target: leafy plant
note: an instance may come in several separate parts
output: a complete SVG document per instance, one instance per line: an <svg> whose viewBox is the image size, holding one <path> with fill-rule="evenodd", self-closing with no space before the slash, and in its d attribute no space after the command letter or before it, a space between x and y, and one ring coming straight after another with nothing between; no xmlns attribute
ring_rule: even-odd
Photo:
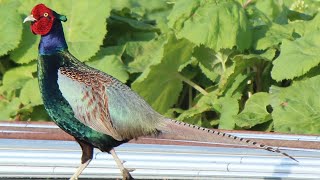
<svg viewBox="0 0 320 180"><path fill-rule="evenodd" d="M130 86L158 111L166 116L202 126L229 129L248 129L308 134L320 134L320 106L317 101L318 94L320 56L318 54L320 31L319 24L320 18L318 14L320 2L309 0L286 0L282 1L272 0L261 1L249 0L160 0L156 1L142 0L78 1L54 1L44 0L45 4L68 17L68 21L63 24L70 52L89 65L114 76ZM37 46L40 38L31 33L27 24L22 24L22 20L38 2L37 0L13 1L0 1L1 22L0 63L1 84L0 89L0 116L2 120L50 120L44 110L37 85L36 70Z"/></svg>

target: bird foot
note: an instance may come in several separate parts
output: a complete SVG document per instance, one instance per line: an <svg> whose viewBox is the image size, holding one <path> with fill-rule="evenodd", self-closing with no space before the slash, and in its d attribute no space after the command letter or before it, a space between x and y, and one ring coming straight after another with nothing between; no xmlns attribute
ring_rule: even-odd
<svg viewBox="0 0 320 180"><path fill-rule="evenodd" d="M128 169L124 168L122 171L123 180L133 180L135 179L131 176L130 172L132 172L136 169Z"/></svg>

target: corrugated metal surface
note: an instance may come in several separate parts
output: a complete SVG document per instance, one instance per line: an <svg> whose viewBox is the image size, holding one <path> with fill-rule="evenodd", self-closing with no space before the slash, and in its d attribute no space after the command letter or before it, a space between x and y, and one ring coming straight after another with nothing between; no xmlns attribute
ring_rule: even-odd
<svg viewBox="0 0 320 180"><path fill-rule="evenodd" d="M320 179L320 150L316 148L306 148L301 147L297 148L281 148L286 152L298 159L299 163L293 161L280 155L262 150L246 148L238 148L221 145L218 147L212 147L213 143L207 146L204 142L199 146L191 141L181 146L182 141L164 141L160 144L155 144L153 139L148 138L140 140L144 144L130 143L119 146L116 150L120 158L126 161L125 167L137 169L131 174L137 179ZM80 162L81 152L79 146L73 141L49 140L13 139L0 139L0 177L7 178L67 178L71 176ZM120 173L111 155L95 150L94 159L80 177L83 178L121 178ZM312 143L313 147L317 147L316 144L320 144L320 138L317 136L309 136L265 134L243 133L237 132L234 134L242 137L274 140L281 139L281 141L291 142L291 144L300 143ZM26 125L18 125L10 124L10 126L0 123L0 136L5 137L13 133L31 133L31 131L24 129ZM29 125L36 134L38 129L45 132L42 128L59 130L50 124L37 125ZM163 142L175 143L180 145L167 145ZM154 144L145 144L151 142ZM67 136L65 138L69 140Z"/></svg>

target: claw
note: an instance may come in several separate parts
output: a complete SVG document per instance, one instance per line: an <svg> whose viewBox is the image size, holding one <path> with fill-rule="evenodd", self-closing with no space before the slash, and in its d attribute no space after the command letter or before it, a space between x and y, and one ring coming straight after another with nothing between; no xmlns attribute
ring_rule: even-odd
<svg viewBox="0 0 320 180"><path fill-rule="evenodd" d="M115 152L114 149L111 149L110 152L114 159L122 174L123 178L123 180L133 180L134 178L133 179L130 173L131 172L135 170L136 169L128 169L124 168L123 163L125 163L125 161L119 159L119 158Z"/></svg>
<svg viewBox="0 0 320 180"><path fill-rule="evenodd" d="M132 170L134 169L127 169L125 168L122 170L123 180L133 180L135 179L131 176L130 172L134 171Z"/></svg>

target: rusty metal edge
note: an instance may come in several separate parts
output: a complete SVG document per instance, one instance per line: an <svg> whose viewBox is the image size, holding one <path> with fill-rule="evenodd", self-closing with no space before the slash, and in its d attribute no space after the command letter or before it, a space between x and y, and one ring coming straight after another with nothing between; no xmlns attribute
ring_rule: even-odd
<svg viewBox="0 0 320 180"><path fill-rule="evenodd" d="M74 138L60 129L52 122L35 122L27 121L29 122L5 121L1 121L1 123L9 124L6 126L0 126L0 138L5 139L21 139L44 140L50 140L73 141ZM129 141L131 142L128 143L148 144L179 145L197 146L218 147L240 147L236 145L224 144L188 141L177 139L173 136L164 135L160 135L156 137L143 137ZM272 139L249 138L261 143L277 147L297 148L308 149L320 149L320 143L317 141L286 140ZM242 133L255 135L264 134L268 134L276 136L286 135L290 136L290 134L280 133L267 132L251 131L227 130L220 130L220 132L241 134ZM308 136L312 137L312 135L300 135L303 136ZM46 126L51 128L45 128Z"/></svg>

